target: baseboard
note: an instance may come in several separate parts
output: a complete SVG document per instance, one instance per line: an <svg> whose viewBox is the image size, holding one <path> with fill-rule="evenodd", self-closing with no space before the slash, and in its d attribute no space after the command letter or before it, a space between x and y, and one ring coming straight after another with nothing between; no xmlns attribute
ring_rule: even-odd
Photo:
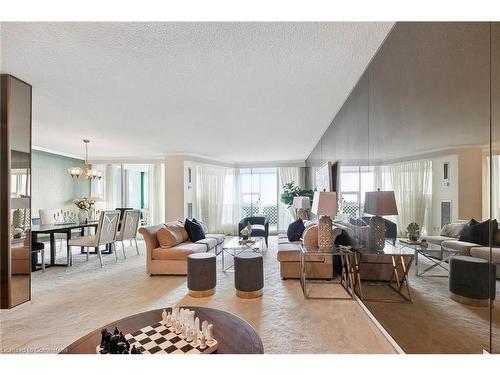
<svg viewBox="0 0 500 375"><path fill-rule="evenodd" d="M398 354L406 354L403 349L402 349L394 339L385 329L382 325L375 317L370 311L367 307L358 296L354 296L357 302L361 307L365 313L380 331L383 335L388 341Z"/></svg>

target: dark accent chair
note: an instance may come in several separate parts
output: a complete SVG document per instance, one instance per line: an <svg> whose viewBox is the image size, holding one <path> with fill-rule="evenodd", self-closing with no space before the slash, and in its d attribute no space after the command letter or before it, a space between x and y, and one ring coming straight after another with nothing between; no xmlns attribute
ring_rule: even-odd
<svg viewBox="0 0 500 375"><path fill-rule="evenodd" d="M238 236L242 229L246 227L249 222L252 229L252 236L260 237L264 237L266 245L268 248L269 225L267 216L252 216L241 219L238 225ZM258 227L263 226L264 228Z"/></svg>

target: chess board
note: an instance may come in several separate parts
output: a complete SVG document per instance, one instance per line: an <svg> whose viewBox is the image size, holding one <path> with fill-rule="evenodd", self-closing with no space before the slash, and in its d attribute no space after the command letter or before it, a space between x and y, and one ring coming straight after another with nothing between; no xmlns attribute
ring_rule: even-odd
<svg viewBox="0 0 500 375"><path fill-rule="evenodd" d="M206 342L206 349L199 349L199 342L194 341L190 343L183 339L172 330L161 322L159 322L150 326L146 326L135 332L124 335L132 348L133 344L137 349L141 350L142 354L210 354L217 350L218 343L215 339L210 343ZM98 345L96 349L98 353L100 349Z"/></svg>

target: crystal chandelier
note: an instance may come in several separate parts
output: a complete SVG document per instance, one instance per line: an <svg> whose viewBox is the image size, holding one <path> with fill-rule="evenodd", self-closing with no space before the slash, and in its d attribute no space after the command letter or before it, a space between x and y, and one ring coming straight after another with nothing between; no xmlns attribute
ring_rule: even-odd
<svg viewBox="0 0 500 375"><path fill-rule="evenodd" d="M101 179L103 176L103 172L89 167L88 162L88 144L91 140L85 139L83 141L85 144L85 157L84 168L78 167L72 167L68 169L69 175L73 178L80 178L88 180Z"/></svg>

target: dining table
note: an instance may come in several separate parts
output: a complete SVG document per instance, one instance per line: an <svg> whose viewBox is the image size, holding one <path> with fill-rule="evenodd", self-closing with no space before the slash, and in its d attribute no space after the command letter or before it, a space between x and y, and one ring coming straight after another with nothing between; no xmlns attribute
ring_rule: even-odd
<svg viewBox="0 0 500 375"><path fill-rule="evenodd" d="M49 234L50 254L50 263L46 265L46 267L57 266L62 266L66 267L71 265L71 260L69 256L66 263L56 263L56 247L55 234L66 234L66 239L68 254L70 253L69 241L72 237L72 230L80 230L80 235L84 237L86 228L97 228L99 220L92 221L56 224L37 224L31 226L32 243L38 242L38 234ZM107 245L106 249L107 253L112 253L112 247ZM81 253L84 253L84 247L81 247Z"/></svg>

